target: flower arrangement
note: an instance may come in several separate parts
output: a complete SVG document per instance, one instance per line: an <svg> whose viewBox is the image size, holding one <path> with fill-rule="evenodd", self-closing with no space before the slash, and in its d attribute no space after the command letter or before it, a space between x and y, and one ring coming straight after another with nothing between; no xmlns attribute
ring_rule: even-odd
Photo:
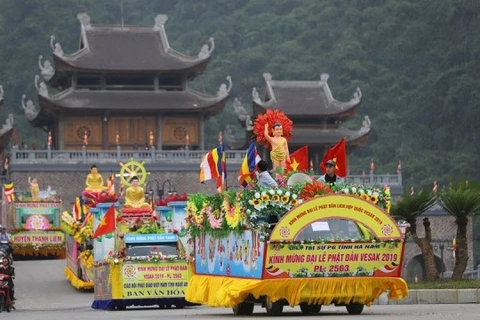
<svg viewBox="0 0 480 320"><path fill-rule="evenodd" d="M225 237L232 231L237 233L241 233L243 229L244 211L237 200L237 193L233 191L227 191L223 194L208 195L199 193L190 195L187 204L187 214L186 219L188 231L193 238L203 232L206 232L218 237Z"/></svg>
<svg viewBox="0 0 480 320"><path fill-rule="evenodd" d="M94 232L92 226L87 223L82 227L75 233L74 238L77 243L83 243L93 239L93 236Z"/></svg>
<svg viewBox="0 0 480 320"><path fill-rule="evenodd" d="M279 219L296 206L303 202L319 196L337 193L341 193L359 197L371 202L389 213L391 204L390 187L371 186L358 184L344 184L332 186L319 181L314 178L309 183L288 186L287 182L290 175L277 175L276 179L279 183L278 187L273 188L260 186L253 183L240 191L236 190L228 190L222 194L209 195L201 193L189 195L186 208L187 214L186 220L188 233L193 237L203 233L207 233L214 237L227 237L232 231L241 233L246 228L251 229L265 236L269 225L268 220L273 216ZM326 242L324 238L318 241Z"/></svg>
<svg viewBox="0 0 480 320"><path fill-rule="evenodd" d="M169 203L173 201L187 201L187 197L186 193L180 194L178 194L174 193L176 194L172 194L168 195L165 199L159 199L156 203L157 206L168 206Z"/></svg>
<svg viewBox="0 0 480 320"><path fill-rule="evenodd" d="M94 256L92 251L88 249L87 249L80 252L79 257L80 261L82 265L83 266L90 269L91 268L94 266Z"/></svg>
<svg viewBox="0 0 480 320"><path fill-rule="evenodd" d="M71 213L67 211L63 211L61 218L61 230L67 234L73 237L77 243L83 243L92 239L94 231L93 230L93 215L88 216L87 220L82 223L81 221L75 221Z"/></svg>
<svg viewBox="0 0 480 320"><path fill-rule="evenodd" d="M64 211L61 216L61 222L60 227L62 231L71 236L74 236L75 234L78 230L78 226L79 226L75 220L70 212L66 211Z"/></svg>
<svg viewBox="0 0 480 320"><path fill-rule="evenodd" d="M251 188L246 188L241 192L229 190L222 194L218 194L210 196L205 194L196 194L190 195L187 204L187 215L186 219L189 233L193 237L205 232L217 237L227 237L231 232L242 233L244 228L261 229L267 218L272 215L279 218L301 202L298 193L292 188L267 188L259 186Z"/></svg>
<svg viewBox="0 0 480 320"><path fill-rule="evenodd" d="M286 187L273 188L257 186L255 189L246 189L240 194L239 201L240 207L244 209L247 216L250 222L254 223L259 220L261 221L271 215L275 215L279 218L303 201L295 191L296 190Z"/></svg>
<svg viewBox="0 0 480 320"><path fill-rule="evenodd" d="M371 186L359 184L345 184L338 187L338 192L345 194L356 196L368 201L372 202L376 205L384 209L388 213L390 213L391 203L391 199L390 188L387 186L382 187L376 186Z"/></svg>
<svg viewBox="0 0 480 320"><path fill-rule="evenodd" d="M334 193L330 186L314 179L311 183L307 183L303 188L300 195L302 199L307 200L308 200L317 196Z"/></svg>
<svg viewBox="0 0 480 320"><path fill-rule="evenodd" d="M93 266L97 266L118 264L124 261L141 262L155 262L153 263L170 262L183 261L187 260L186 254L179 252L179 255L161 255L163 254L144 256L126 256L122 258L114 257L110 257L106 259L94 262Z"/></svg>

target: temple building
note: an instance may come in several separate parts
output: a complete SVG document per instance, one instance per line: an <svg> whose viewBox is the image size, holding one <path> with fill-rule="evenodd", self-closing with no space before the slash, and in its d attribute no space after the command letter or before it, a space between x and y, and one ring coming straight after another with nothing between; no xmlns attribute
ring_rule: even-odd
<svg viewBox="0 0 480 320"><path fill-rule="evenodd" d="M201 48L197 56L189 56L176 51L170 47L165 28L167 15L156 15L154 26L93 25L85 12L78 15L81 26L81 31L78 51L68 54L64 53L61 44L52 35L50 43L53 51L53 64L41 56L38 61L42 76L36 76L35 83L38 93L39 108L30 100L22 99L26 116L32 125L51 132L53 148L63 150L76 150L87 144L91 150L110 150L120 146L124 150L148 147L154 147L158 150L177 150L187 145L192 149L205 149L205 121L214 115L222 112L228 99L232 83L228 75L226 83L221 84L216 95L210 95L190 89L187 84L206 69L214 47L213 37Z"/></svg>
<svg viewBox="0 0 480 320"><path fill-rule="evenodd" d="M12 134L14 130L13 126L14 122L13 115L9 114L5 122L0 129L0 153L3 157L5 149L6 149L10 141ZM0 85L0 111L2 110L4 102L4 93L3 86ZM2 165L2 170L0 170L0 171L4 170Z"/></svg>
<svg viewBox="0 0 480 320"><path fill-rule="evenodd" d="M290 153L301 147L308 145L310 159L312 159L316 168L327 150L345 136L347 144L347 151L352 147L364 144L370 131L370 122L369 117L365 116L362 127L357 130L351 130L343 127L342 123L356 115L363 95L358 87L351 100L344 102L334 99L327 82L329 74L322 74L319 81L283 81L273 80L269 73L264 73L265 91L261 96L255 87L252 92L253 104L253 114L249 115L244 109L234 103L235 111L238 118L244 125L247 131L252 130L251 121L261 114L265 113L267 109L277 109L283 111L293 122L294 126L292 138L289 142Z"/></svg>

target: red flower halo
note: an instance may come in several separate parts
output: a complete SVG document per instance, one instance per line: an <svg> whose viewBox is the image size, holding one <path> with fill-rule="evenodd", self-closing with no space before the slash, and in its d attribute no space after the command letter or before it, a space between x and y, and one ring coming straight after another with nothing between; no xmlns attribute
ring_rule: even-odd
<svg viewBox="0 0 480 320"><path fill-rule="evenodd" d="M283 130L283 136L288 142L292 135L293 127L293 123L285 114L285 113L277 109L274 110L268 109L265 114L259 115L255 120L253 127L253 132L257 137L257 141L262 142L266 145L270 145L269 144L265 137L264 132L265 124L268 123L269 129L270 134L272 134L272 128L274 124L278 122L282 124Z"/></svg>

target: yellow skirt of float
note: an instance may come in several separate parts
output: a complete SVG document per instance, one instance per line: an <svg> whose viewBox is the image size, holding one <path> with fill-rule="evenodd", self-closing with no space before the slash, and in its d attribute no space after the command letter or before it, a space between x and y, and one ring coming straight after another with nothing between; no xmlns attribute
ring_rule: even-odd
<svg viewBox="0 0 480 320"><path fill-rule="evenodd" d="M303 278L264 280L247 279L216 276L194 275L189 282L186 295L186 300L193 303L198 303L214 307L231 307L244 301L250 293L255 299L266 295L274 302L281 299L286 299L291 307L303 303L318 305L328 305L334 302L340 304L360 303L368 306L387 290L389 299L396 300L406 297L408 293L407 283L401 278L377 277L379 278L367 277L310 278Z"/></svg>
<svg viewBox="0 0 480 320"><path fill-rule="evenodd" d="M65 267L65 269L64 273L67 279L69 280L73 287L83 290L90 290L94 288L94 283L92 282L86 282L80 279L76 276L74 272L71 271L69 267Z"/></svg>

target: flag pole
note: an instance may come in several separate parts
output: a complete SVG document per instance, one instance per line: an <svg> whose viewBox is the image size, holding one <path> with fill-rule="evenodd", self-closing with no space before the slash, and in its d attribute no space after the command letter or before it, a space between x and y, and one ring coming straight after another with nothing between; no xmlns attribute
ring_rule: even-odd
<svg viewBox="0 0 480 320"><path fill-rule="evenodd" d="M116 212L115 203L113 203L112 206L113 206L114 214L114 256L117 260L118 259L119 243L117 244L118 239L117 228L117 216Z"/></svg>
<svg viewBox="0 0 480 320"><path fill-rule="evenodd" d="M219 133L219 142L222 152L222 184L224 181L223 191L225 191L228 189L226 171L226 161L227 157L226 156L226 152L223 139L223 134L221 130ZM223 157L225 156L225 161L223 161Z"/></svg>

